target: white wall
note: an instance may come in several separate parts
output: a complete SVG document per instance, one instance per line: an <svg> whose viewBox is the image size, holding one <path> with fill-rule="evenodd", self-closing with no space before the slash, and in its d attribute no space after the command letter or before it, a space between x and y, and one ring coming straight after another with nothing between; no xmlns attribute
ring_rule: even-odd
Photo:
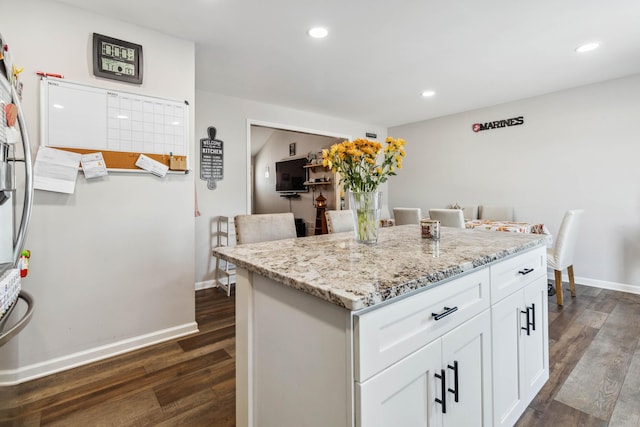
<svg viewBox="0 0 640 427"><path fill-rule="evenodd" d="M390 128L388 134L403 137L407 140L407 155L403 169L389 184L391 206L417 206L422 208L443 207L456 202L460 204L502 204L514 206L517 220L545 223L555 235L566 209L585 208L575 266L576 279L581 283L636 292L640 292L640 170L637 163L640 156L637 126L640 115L640 75L630 77L437 119ZM525 125L473 133L471 129L472 124L514 117L524 115Z"/></svg>
<svg viewBox="0 0 640 427"><path fill-rule="evenodd" d="M107 177L88 181L79 173L75 193L71 195L40 191L35 192L32 220L25 245L32 253L29 276L23 280L23 287L35 297L35 310L32 320L18 336L0 349L0 383L19 381L195 330L194 265L193 174L168 176L163 179L144 174L112 174ZM0 32L7 38L16 65L25 69L20 76L24 84L23 105L34 155L39 144L39 81L35 71L62 73L68 80L122 91L187 101L194 106L194 47L192 43L52 2L35 0L22 0L14 2L3 2ZM141 44L144 50L144 82L140 87L92 77L91 37L94 32ZM194 124L192 109L190 128ZM167 56L167 51L172 52L171 61Z"/></svg>
<svg viewBox="0 0 640 427"><path fill-rule="evenodd" d="M366 131L377 133L379 141L386 139L386 128L301 111L197 90L196 95L196 139L206 137L207 126L215 126L217 130L217 138L224 141L224 180L217 183L217 190L207 190L206 181L196 179L199 208L202 215L196 219L196 279L199 286L210 286L213 282L215 265L215 261L211 256L211 247L215 245L215 230L217 217L222 215L232 217L238 214L250 213L247 197L251 182L249 174L248 129L252 121L264 125L313 133L338 135L348 137L364 137ZM263 169L257 169L257 173L264 173ZM199 169L195 175L199 178Z"/></svg>

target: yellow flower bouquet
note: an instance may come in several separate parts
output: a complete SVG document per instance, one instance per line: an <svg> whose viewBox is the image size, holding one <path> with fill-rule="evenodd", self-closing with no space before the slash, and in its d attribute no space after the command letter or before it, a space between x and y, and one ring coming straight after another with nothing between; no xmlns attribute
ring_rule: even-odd
<svg viewBox="0 0 640 427"><path fill-rule="evenodd" d="M364 243L373 243L377 242L379 218L381 201L378 189L379 185L387 181L388 177L396 175L396 171L402 167L402 162L405 155L405 140L398 138L387 137L384 148L380 142L363 139L357 139L332 145L329 149L323 149L323 165L330 168L335 173L340 173L340 182L344 189L349 192L349 206L354 215L354 225L357 241Z"/></svg>
<svg viewBox="0 0 640 427"><path fill-rule="evenodd" d="M360 192L376 191L381 183L386 182L389 176L396 175L396 170L401 169L405 152L404 148L405 144L404 139L388 137L384 149L380 142L363 139L357 139L332 145L329 149L323 149L323 165L330 168L335 173L340 173L341 183L345 191ZM380 154L384 154L381 164L376 163Z"/></svg>

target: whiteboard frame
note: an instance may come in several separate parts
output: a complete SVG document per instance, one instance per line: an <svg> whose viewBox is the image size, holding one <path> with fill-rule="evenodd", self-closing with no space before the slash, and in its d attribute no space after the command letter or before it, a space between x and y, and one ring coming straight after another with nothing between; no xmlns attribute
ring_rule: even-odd
<svg viewBox="0 0 640 427"><path fill-rule="evenodd" d="M153 99L169 103L185 105L184 126L183 135L185 143L185 154L187 166L186 171L178 171L168 170L167 174L178 175L191 173L190 120L190 116L191 112L189 103L185 100L183 101L142 94L95 86L70 80L46 77L41 77L40 88L40 146L70 150L79 149L88 149L93 150L93 147L66 147L50 145L49 136L49 82L58 82L64 85L75 85L100 92L105 92L105 95L110 92L120 95L124 95L139 98L144 98ZM138 168L119 168L107 167L108 172L139 173L149 174L148 171ZM158 154L146 152L100 149L96 148L94 152L99 152L106 151L123 153Z"/></svg>

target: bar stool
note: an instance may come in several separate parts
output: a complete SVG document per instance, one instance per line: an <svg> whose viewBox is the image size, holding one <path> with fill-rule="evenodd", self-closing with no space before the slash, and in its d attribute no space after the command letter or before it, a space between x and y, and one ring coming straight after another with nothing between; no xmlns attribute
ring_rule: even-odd
<svg viewBox="0 0 640 427"><path fill-rule="evenodd" d="M329 210L325 212L325 216L327 221L328 234L353 231L354 231L353 214L351 210Z"/></svg>
<svg viewBox="0 0 640 427"><path fill-rule="evenodd" d="M236 237L236 242L238 245L243 244L277 240L297 237L294 217L292 213L279 213L277 214L267 214L239 215L235 216L234 221Z"/></svg>

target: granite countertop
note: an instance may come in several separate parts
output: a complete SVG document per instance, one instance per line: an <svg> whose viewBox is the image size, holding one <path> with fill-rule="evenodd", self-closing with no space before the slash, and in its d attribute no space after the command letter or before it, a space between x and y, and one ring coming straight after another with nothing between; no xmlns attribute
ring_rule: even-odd
<svg viewBox="0 0 640 427"><path fill-rule="evenodd" d="M332 234L216 248L214 252L237 266L260 274L350 310L358 310L428 286L506 257L539 246L544 246L547 236L541 235L479 230L470 230L442 227L440 242L421 238L418 224L380 228L378 243L374 245L356 244L353 232Z"/></svg>

